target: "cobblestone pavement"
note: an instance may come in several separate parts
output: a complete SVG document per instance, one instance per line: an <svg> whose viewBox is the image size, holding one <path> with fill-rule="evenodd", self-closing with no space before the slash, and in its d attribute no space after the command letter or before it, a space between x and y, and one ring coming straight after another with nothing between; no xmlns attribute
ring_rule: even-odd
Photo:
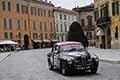
<svg viewBox="0 0 120 80"><path fill-rule="evenodd" d="M100 60L103 61L114 63L119 63L120 65L120 49L106 49L92 48L88 48L88 51L92 52L93 53L94 53L99 56Z"/></svg>
<svg viewBox="0 0 120 80"><path fill-rule="evenodd" d="M32 50L16 52L15 54L10 55L10 56L0 63L0 80L120 80L120 64L114 64L102 62L100 62L99 68L97 74L77 74L69 76L64 76L59 73L60 72L55 71L51 71L48 69L47 62L47 58L46 54L51 50L49 49L40 49L36 50Z"/></svg>

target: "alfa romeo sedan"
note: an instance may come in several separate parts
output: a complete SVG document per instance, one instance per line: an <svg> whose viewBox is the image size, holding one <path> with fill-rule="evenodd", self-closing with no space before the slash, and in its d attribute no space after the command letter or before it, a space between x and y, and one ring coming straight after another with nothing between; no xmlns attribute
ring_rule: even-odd
<svg viewBox="0 0 120 80"><path fill-rule="evenodd" d="M80 42L62 42L54 44L54 46L52 48L51 52L47 54L48 60L48 65L50 70L51 70L55 69L60 70L63 75L66 75L74 71L80 70L85 71L90 71L92 73L96 73L98 68L99 60L98 56L97 56L94 54L87 51Z"/></svg>

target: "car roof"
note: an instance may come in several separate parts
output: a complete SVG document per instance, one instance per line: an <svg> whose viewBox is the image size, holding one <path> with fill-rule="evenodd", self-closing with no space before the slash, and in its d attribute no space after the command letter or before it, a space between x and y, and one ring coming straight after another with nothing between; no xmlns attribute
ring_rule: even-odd
<svg viewBox="0 0 120 80"><path fill-rule="evenodd" d="M63 46L66 45L82 45L81 42L69 41L65 41L67 42L60 42L55 44L58 45Z"/></svg>

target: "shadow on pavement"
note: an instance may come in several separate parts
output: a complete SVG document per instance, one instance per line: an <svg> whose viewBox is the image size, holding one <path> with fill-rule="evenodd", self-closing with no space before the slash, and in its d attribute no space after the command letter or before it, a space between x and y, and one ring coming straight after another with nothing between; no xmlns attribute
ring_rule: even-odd
<svg viewBox="0 0 120 80"><path fill-rule="evenodd" d="M72 74L67 75L67 77L76 77L80 76L78 77L82 76L80 77L85 76L83 77L88 76L86 77L98 76L102 74L98 73L93 74L89 72L77 71L75 72L70 73ZM57 74L62 75L60 71L56 70L51 70L51 71L56 73Z"/></svg>

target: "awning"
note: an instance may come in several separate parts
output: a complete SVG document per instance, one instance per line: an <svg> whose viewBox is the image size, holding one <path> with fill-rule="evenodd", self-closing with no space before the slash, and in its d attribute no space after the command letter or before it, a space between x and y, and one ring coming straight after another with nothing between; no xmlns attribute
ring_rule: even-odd
<svg viewBox="0 0 120 80"><path fill-rule="evenodd" d="M40 40L32 40L37 43L38 42L39 43L43 42Z"/></svg>
<svg viewBox="0 0 120 80"><path fill-rule="evenodd" d="M19 44L18 43L11 40L0 40L0 45L8 44L13 45Z"/></svg>
<svg viewBox="0 0 120 80"><path fill-rule="evenodd" d="M50 41L57 42L59 41L57 39L54 39Z"/></svg>
<svg viewBox="0 0 120 80"><path fill-rule="evenodd" d="M50 40L44 39L43 42L50 42Z"/></svg>

